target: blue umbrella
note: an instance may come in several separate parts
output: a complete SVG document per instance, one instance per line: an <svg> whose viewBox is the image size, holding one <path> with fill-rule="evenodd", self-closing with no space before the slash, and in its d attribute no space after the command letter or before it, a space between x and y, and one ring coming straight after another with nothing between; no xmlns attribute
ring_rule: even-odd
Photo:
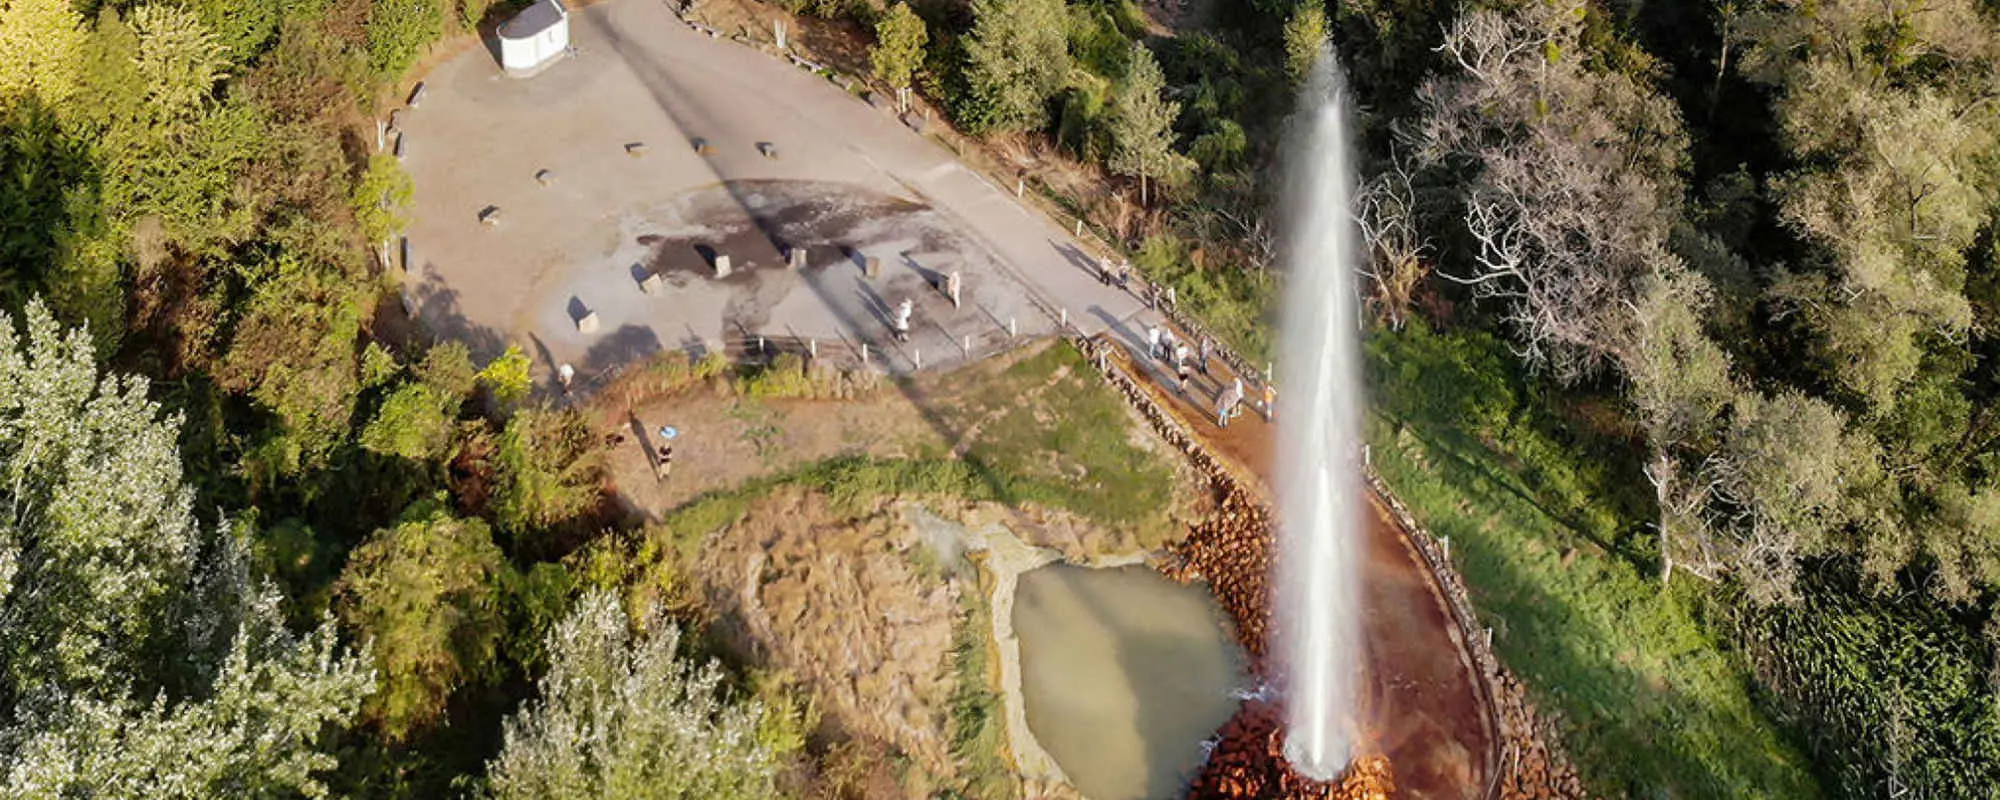
<svg viewBox="0 0 2000 800"><path fill-rule="evenodd" d="M679 434L678 430L672 426L662 426L659 432L662 438L668 440L672 440L677 438Z"/></svg>

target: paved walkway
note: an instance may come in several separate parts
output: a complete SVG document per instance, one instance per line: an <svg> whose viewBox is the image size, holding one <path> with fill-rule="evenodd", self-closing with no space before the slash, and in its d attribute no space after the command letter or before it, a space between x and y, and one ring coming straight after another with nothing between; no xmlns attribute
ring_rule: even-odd
<svg viewBox="0 0 2000 800"><path fill-rule="evenodd" d="M657 0L608 0L572 14L575 55L526 80L505 78L486 49L469 50L431 73L421 107L404 111L406 164L416 183L417 213L410 230L405 295L429 330L468 342L478 355L491 355L511 342L531 347L542 375L555 363L574 363L587 378L662 349L742 351L812 341L839 357L854 358L866 342L873 361L894 370L955 364L985 355L1011 335L1049 334L1055 325L1039 308L1067 309L1069 321L1090 334L1118 328L1143 308L1135 297L1097 281L1090 258L1068 233L957 162L949 151L835 85L765 53L690 29ZM911 343L898 346L889 332L890 309L906 298L916 307ZM954 271L962 276L962 302L954 307L941 288ZM784 252L804 246L808 268L787 270ZM640 280L651 272L664 278L658 294L641 293ZM734 275L717 279L714 256L729 255ZM595 313L597 332L580 332L577 319ZM883 274L867 279L861 266L877 258ZM497 207L498 224L482 224L481 213Z"/></svg>

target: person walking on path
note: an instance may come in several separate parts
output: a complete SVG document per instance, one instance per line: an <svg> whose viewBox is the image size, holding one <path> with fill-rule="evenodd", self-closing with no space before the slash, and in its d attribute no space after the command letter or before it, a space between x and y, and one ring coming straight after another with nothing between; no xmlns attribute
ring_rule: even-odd
<svg viewBox="0 0 2000 800"><path fill-rule="evenodd" d="M1189 349L1184 343L1176 346L1174 350L1173 360L1178 379L1178 388L1184 394L1186 393L1190 374Z"/></svg>
<svg viewBox="0 0 2000 800"><path fill-rule="evenodd" d="M1239 377L1231 386L1225 387L1217 403L1217 427L1227 429L1229 420L1237 413L1238 407L1243 399L1243 386Z"/></svg>
<svg viewBox="0 0 2000 800"><path fill-rule="evenodd" d="M1131 269L1129 260L1123 260L1120 265L1118 275L1118 285L1121 290L1129 291L1130 287Z"/></svg>
<svg viewBox="0 0 2000 800"><path fill-rule="evenodd" d="M1268 382L1264 384L1262 411L1267 422L1275 422L1275 402L1277 394L1274 385Z"/></svg>
<svg viewBox="0 0 2000 800"><path fill-rule="evenodd" d="M1159 327L1155 325L1148 325L1147 330L1148 352L1148 359L1161 359L1162 347L1162 333Z"/></svg>
<svg viewBox="0 0 2000 800"><path fill-rule="evenodd" d="M896 340L900 343L907 343L909 339L910 320L913 310L913 305L910 299L904 298L899 305L895 313L892 326Z"/></svg>
<svg viewBox="0 0 2000 800"><path fill-rule="evenodd" d="M1206 335L1200 339L1199 348L1198 369L1202 376L1206 377L1210 376L1209 363L1212 350L1212 342Z"/></svg>
<svg viewBox="0 0 2000 800"><path fill-rule="evenodd" d="M651 460L655 476L657 481L664 481L670 473L672 468L673 448L672 442L678 437L678 431L674 426L662 424L657 433L660 438L660 443Z"/></svg>

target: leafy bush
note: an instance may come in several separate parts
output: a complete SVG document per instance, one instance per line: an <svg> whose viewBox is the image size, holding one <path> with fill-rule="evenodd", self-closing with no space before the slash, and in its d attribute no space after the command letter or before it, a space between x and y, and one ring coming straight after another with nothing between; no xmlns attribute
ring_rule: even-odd
<svg viewBox="0 0 2000 800"><path fill-rule="evenodd" d="M414 183L395 157L388 153L378 153L370 158L361 179L354 186L352 202L358 225L368 241L378 243L389 239L407 226L414 195Z"/></svg>
<svg viewBox="0 0 2000 800"><path fill-rule="evenodd" d="M2000 785L2000 712L1993 695L1994 668L1990 646L1966 622L1923 601L1906 598L1869 598L1861 586L1821 575L1806 579L1798 605L1751 610L1743 603L1734 604L1731 616L1760 679L1832 777L1836 796L1860 799L1906 793L1919 797L1977 797Z"/></svg>
<svg viewBox="0 0 2000 800"><path fill-rule="evenodd" d="M444 33L445 11L438 0L375 0L369 12L366 28L369 67L378 80L393 81L411 67L427 47L439 39Z"/></svg>
<svg viewBox="0 0 2000 800"><path fill-rule="evenodd" d="M517 537L568 523L594 509L600 495L601 447L582 415L572 410L543 408L526 409L509 420L499 440L497 459L499 467L493 509L500 528Z"/></svg>
<svg viewBox="0 0 2000 800"><path fill-rule="evenodd" d="M502 586L508 567L483 520L456 518L438 501L425 501L411 507L396 527L377 531L350 555L339 585L341 618L364 640L370 641L383 688L368 701L369 712L391 740L400 740L439 717L451 692L463 683L484 678L492 668L502 632Z"/></svg>
<svg viewBox="0 0 2000 800"><path fill-rule="evenodd" d="M526 397L533 386L529 373L530 361L518 345L510 345L505 352L490 363L477 374L478 382L487 388L496 402L505 407Z"/></svg>

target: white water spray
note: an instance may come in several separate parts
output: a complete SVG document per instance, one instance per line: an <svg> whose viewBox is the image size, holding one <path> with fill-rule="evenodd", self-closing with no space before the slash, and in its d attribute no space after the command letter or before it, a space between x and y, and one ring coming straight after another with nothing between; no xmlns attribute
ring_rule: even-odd
<svg viewBox="0 0 2000 800"><path fill-rule="evenodd" d="M1332 53L1324 47L1300 102L1289 152L1290 185L1285 254L1289 265L1281 344L1287 397L1278 446L1280 533L1275 590L1279 669L1287 707L1286 757L1298 772L1318 780L1333 780L1348 764L1356 732L1353 709L1360 662L1358 561L1364 498L1359 472L1362 403L1357 338L1354 229L1349 201L1352 180L1346 136L1346 88Z"/></svg>

